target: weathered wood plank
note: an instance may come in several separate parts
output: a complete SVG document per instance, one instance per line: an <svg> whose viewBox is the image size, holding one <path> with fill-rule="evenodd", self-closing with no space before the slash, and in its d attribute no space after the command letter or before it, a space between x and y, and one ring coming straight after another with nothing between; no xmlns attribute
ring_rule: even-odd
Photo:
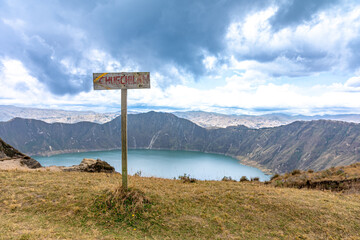
<svg viewBox="0 0 360 240"><path fill-rule="evenodd" d="M118 72L116 73L93 73L93 82L94 90L102 90L123 89L135 89L150 88L150 72Z"/></svg>

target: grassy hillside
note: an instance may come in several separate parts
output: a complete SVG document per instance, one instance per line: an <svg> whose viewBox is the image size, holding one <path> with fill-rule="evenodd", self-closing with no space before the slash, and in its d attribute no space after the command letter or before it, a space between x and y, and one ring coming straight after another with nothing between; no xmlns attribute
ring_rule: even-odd
<svg viewBox="0 0 360 240"><path fill-rule="evenodd" d="M104 202L110 196L104 192L117 188L122 177L118 174L59 172L31 172L1 171L0 176L0 239L171 239L335 239L360 239L360 194L344 194L305 189L277 188L257 182L234 182L198 181L194 183L184 183L179 180L172 180L152 178L130 177L130 187L137 189L139 194L144 193L143 197L149 200L137 205L121 205L115 211L113 202ZM123 206L133 206L128 208Z"/></svg>
<svg viewBox="0 0 360 240"><path fill-rule="evenodd" d="M309 188L314 188L324 190L340 191L344 192L353 193L360 193L360 163L356 163L346 166L332 167L328 169L321 171L315 172L310 169L308 171L294 170L292 172L281 175L274 175L269 183L275 186L282 187Z"/></svg>

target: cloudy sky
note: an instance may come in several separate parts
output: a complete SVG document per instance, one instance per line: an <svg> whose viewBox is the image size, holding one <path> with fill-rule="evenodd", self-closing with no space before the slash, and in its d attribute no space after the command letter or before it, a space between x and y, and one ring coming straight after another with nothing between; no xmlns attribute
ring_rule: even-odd
<svg viewBox="0 0 360 240"><path fill-rule="evenodd" d="M150 71L151 75L151 89L128 90L128 109L135 111L172 111L199 110L235 114L260 114L276 112L308 115L321 114L360 113L360 2L355 0L281 0L275 1L219 0L57 0L0 0L0 105L8 105L79 110L91 110L105 112L118 111L120 107L120 91L93 91L92 72Z"/></svg>

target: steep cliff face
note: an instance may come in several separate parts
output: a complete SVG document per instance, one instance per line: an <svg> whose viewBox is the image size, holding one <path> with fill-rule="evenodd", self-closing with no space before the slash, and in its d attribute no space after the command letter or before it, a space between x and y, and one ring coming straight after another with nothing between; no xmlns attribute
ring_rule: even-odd
<svg viewBox="0 0 360 240"><path fill-rule="evenodd" d="M218 135L212 139L218 139L218 145L227 142L227 145L217 150L218 151L227 149L227 154L237 156L241 159L252 161L271 169L275 172L283 173L295 169L307 169L322 170L333 166L346 165L360 161L360 125L356 124L340 122L319 120L321 121L299 122L295 122L291 124L275 128L257 129L245 129L242 127L233 127L231 141L227 141L228 133L230 129L218 130Z"/></svg>
<svg viewBox="0 0 360 240"><path fill-rule="evenodd" d="M207 130L198 126L190 121L176 117L172 114L162 113L150 112L145 114L130 115L128 124L129 142L128 144L130 148L166 149L179 150L198 150L202 152L207 133Z"/></svg>
<svg viewBox="0 0 360 240"><path fill-rule="evenodd" d="M308 169L321 170L332 166L345 165L360 161L360 124L320 120L321 121L296 122L283 126L273 128L251 129L243 126L231 127L220 129L205 129L187 120L176 117L173 114L151 112L128 116L128 148L147 149L187 150L218 153L236 157L247 162L253 162L279 173L287 172L296 169ZM77 151L117 149L121 149L121 122L119 117L105 124L98 124L87 122L72 124L64 124L60 123L48 124L41 121L17 118L5 123L0 123L0 136L15 147L28 154L57 153L63 151Z"/></svg>

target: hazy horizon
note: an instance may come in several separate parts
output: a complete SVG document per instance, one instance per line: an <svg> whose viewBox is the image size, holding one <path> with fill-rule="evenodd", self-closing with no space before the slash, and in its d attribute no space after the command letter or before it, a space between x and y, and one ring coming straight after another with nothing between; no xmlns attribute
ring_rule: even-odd
<svg viewBox="0 0 360 240"><path fill-rule="evenodd" d="M305 117L328 116L351 115L360 115L360 113L352 113L330 114L316 114L312 115L300 114L294 114L279 112L266 113L246 114L234 114L228 113L228 114L220 112L214 112L199 110L173 110L143 109L140 112L139 110L130 108L128 110L128 114L132 114L147 113L153 111L157 112L172 113L202 113L217 114L231 116L256 116L283 115L293 117L301 116ZM104 112L93 110L70 110L59 108L53 108L31 107L26 106L6 105L0 105L0 114L2 109L2 107L21 108L32 110L51 111L56 111L73 112L84 113L107 114L119 114L122 112L119 110L111 112Z"/></svg>

